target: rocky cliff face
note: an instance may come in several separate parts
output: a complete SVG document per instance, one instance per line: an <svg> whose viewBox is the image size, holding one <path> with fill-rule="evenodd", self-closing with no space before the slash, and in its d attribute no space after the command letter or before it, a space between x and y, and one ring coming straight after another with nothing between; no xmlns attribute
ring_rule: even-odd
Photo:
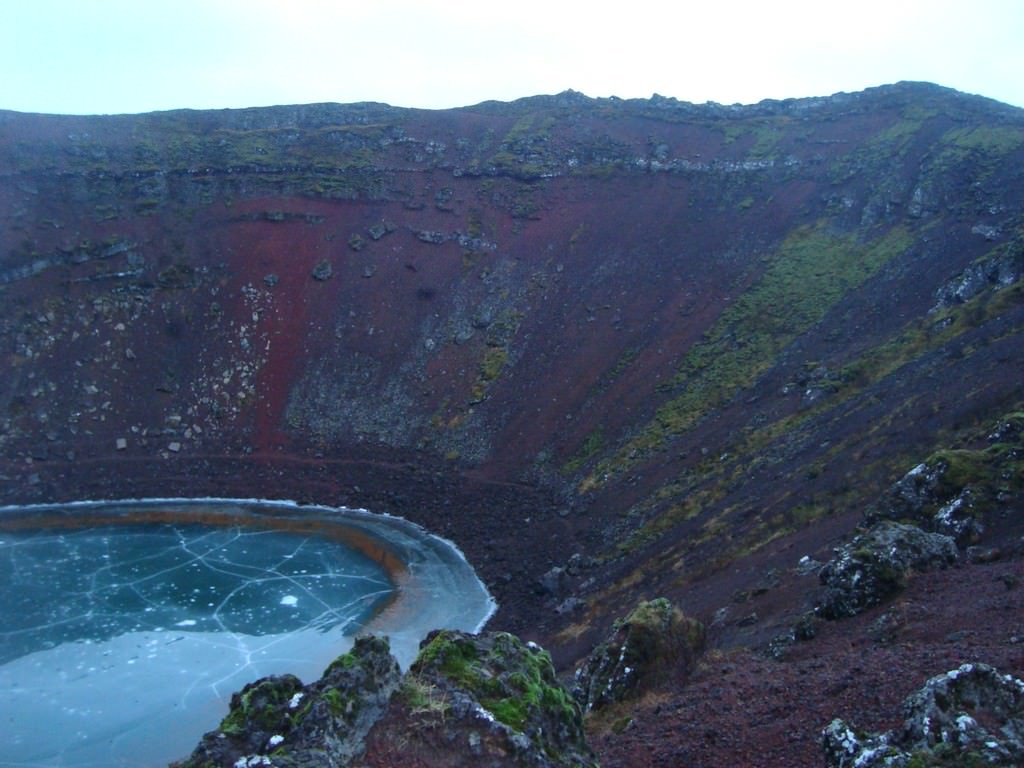
<svg viewBox="0 0 1024 768"><path fill-rule="evenodd" d="M667 595L709 627L709 643L724 648L764 644L814 604L798 560L823 561L891 485L938 451L979 453L996 421L1021 409L1024 112L927 84L904 83L855 94L736 107L586 98L574 93L434 112L361 104L85 118L0 113L0 473L5 501L153 495L256 495L353 504L408 516L459 542L499 598L498 624L543 640L563 668L586 654L640 596ZM966 532L973 546L994 546L1019 537L1020 482L1011 476L978 484L991 511L984 533Z"/></svg>

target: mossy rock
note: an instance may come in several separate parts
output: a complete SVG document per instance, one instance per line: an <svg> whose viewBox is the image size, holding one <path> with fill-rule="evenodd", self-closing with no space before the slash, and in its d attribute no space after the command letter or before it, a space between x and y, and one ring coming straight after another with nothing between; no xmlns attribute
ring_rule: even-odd
<svg viewBox="0 0 1024 768"><path fill-rule="evenodd" d="M861 734L841 720L835 720L823 731L822 740L828 768L933 768L943 765L970 768L985 766L1020 766L1024 760L1024 682L984 664L964 664L955 670L933 677L918 691L906 699L903 706L903 728L884 734Z"/></svg>
<svg viewBox="0 0 1024 768"><path fill-rule="evenodd" d="M230 704L229 713L220 723L220 732L230 736L240 736L253 731L272 733L288 727L288 717L283 715L283 710L294 695L302 689L302 682L292 674L263 678L245 686L242 691L233 693Z"/></svg>
<svg viewBox="0 0 1024 768"><path fill-rule="evenodd" d="M835 555L820 572L820 579L825 588L817 608L818 614L830 620L858 614L901 590L910 574L948 565L957 560L958 552L954 540L946 535L927 532L916 526L883 520L845 545L836 549Z"/></svg>
<svg viewBox="0 0 1024 768"><path fill-rule="evenodd" d="M407 675L407 704L422 716L431 718L452 731L465 729L470 742L488 744L498 753L505 753L515 765L585 766L597 764L585 742L581 711L571 694L558 682L549 654L534 643L526 643L509 633L495 632L473 635L452 630L441 630L430 634L421 646L420 654ZM444 700L444 708L435 704Z"/></svg>
<svg viewBox="0 0 1024 768"><path fill-rule="evenodd" d="M357 639L351 651L330 664L321 679L305 687L294 675L266 677L250 684L232 696L230 711L217 730L206 734L191 756L179 768L197 768L211 766L233 766L250 757L273 756L273 764L281 767L317 765L346 765L362 751L365 735L385 710L392 694L399 688L401 673L385 638L363 637Z"/></svg>
<svg viewBox="0 0 1024 768"><path fill-rule="evenodd" d="M865 524L869 526L881 520L911 522L927 530L950 535L962 546L976 542L982 534L991 515L1007 510L1007 501L1024 493L1024 414L1015 411L1005 415L988 430L987 447L946 449L936 451L894 483L882 497L865 514Z"/></svg>
<svg viewBox="0 0 1024 768"><path fill-rule="evenodd" d="M588 710L625 699L641 691L656 670L665 670L666 665L683 665L683 671L691 667L704 649L706 634L702 623L686 616L664 597L647 602L641 602L627 617L616 622L609 637L597 647L577 673L574 691L578 701Z"/></svg>

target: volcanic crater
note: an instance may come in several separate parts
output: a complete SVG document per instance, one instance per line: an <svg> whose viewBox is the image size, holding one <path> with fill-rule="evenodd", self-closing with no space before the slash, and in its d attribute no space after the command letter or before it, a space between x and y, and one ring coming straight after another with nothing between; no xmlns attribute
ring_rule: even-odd
<svg viewBox="0 0 1024 768"><path fill-rule="evenodd" d="M971 660L1020 676L1024 670L1021 578L1024 486L1019 448L992 459L993 434L1019 417L1024 401L1024 111L925 83L901 83L856 93L743 106L590 98L574 92L435 112L372 103L86 117L0 113L0 503L151 497L254 497L356 507L403 516L457 543L494 594L499 608L490 625L543 645L566 676L640 599L664 596L708 627L708 648L695 670L670 663L639 699L587 720L591 742L604 766L655 764L782 766L817 764L821 729L839 715L875 731L894 726L901 700L929 677ZM800 563L826 563L914 466L939 456L974 457L958 488L974 487L980 527L953 567L913 574L900 593L857 617L823 622L817 635L783 649L772 643L814 609L822 588ZM902 617L881 640L876 622L893 610Z"/></svg>

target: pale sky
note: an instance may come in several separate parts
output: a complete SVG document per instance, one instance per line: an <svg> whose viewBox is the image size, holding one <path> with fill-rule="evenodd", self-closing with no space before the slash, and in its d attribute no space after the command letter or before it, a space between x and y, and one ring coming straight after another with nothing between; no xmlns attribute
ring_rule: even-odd
<svg viewBox="0 0 1024 768"><path fill-rule="evenodd" d="M634 0L614 4L554 0L470 1L359 0L9 0L0 7L0 109L55 113L133 113L181 108L207 109L326 102L378 101L405 107L446 108L574 89L595 97L645 98L657 93L690 102L753 103L763 99L826 95L904 80L924 80L1024 107L1024 0L750 0Z"/></svg>

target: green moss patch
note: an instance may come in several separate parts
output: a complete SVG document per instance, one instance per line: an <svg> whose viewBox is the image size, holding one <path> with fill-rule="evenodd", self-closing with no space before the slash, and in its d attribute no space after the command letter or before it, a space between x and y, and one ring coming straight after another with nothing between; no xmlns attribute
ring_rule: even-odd
<svg viewBox="0 0 1024 768"><path fill-rule="evenodd" d="M220 732L229 735L241 735L256 728L269 731L281 726L280 714L294 694L302 690L302 685L298 678L290 675L265 678L248 685L240 692L232 696L229 713L222 721L219 727Z"/></svg>
<svg viewBox="0 0 1024 768"><path fill-rule="evenodd" d="M568 461L562 466L562 474L571 475L578 471L585 463L595 456L604 448L606 438L602 428L598 427L587 436L578 452Z"/></svg>
<svg viewBox="0 0 1024 768"><path fill-rule="evenodd" d="M854 235L834 235L823 221L817 225L800 228L789 237L776 252L765 259L764 271L755 283L721 314L720 318L684 358L670 387L674 394L656 412L654 418L612 458L600 464L596 472L583 482L583 490L600 484L600 476L626 468L689 428L712 410L724 404L740 390L752 384L775 363L778 354L798 336L816 325L848 292L864 283L890 260L911 246L911 235L899 226L870 242L861 244Z"/></svg>
<svg viewBox="0 0 1024 768"><path fill-rule="evenodd" d="M458 632L443 631L436 634L424 648L411 668L411 677L419 682L419 690L410 691L411 700L423 705L423 688L435 691L452 684L471 695L500 722L521 733L531 731L531 724L551 719L568 722L579 719L579 710L571 696L557 682L550 656L538 647L527 645L513 635L505 633L492 633L486 642Z"/></svg>

